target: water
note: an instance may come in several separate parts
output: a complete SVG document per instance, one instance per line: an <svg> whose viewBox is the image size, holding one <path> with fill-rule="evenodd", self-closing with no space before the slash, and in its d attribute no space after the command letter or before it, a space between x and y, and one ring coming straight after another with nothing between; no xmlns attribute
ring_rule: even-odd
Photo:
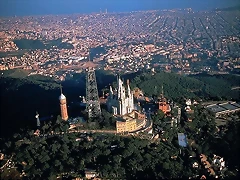
<svg viewBox="0 0 240 180"><path fill-rule="evenodd" d="M61 0L0 0L0 16L16 16L35 15L58 14L86 13L99 12L105 12L107 8L107 12L123 12L145 10L165 9L184 8L191 8L194 10L208 10L216 8L221 8L239 5L239 0L185 0L86 0L67 0L69 1Z"/></svg>

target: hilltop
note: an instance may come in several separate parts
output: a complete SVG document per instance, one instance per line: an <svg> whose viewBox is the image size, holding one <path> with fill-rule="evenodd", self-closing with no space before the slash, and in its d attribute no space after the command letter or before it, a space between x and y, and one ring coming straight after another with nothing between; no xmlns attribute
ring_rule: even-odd
<svg viewBox="0 0 240 180"><path fill-rule="evenodd" d="M174 100L176 100L181 97L195 98L198 97L204 99L228 99L239 100L240 96L238 90L230 90L234 87L240 86L240 76L229 74L219 74L211 75L206 73L194 75L189 75L189 76L163 72L157 72L153 74L149 72L139 72L120 75L124 82L128 79L131 81L130 85L132 89L136 87L142 89L147 96L158 95L161 93L163 85L165 96ZM28 76L29 71L23 70L10 70L4 71L0 77L1 85L1 94L9 90L17 92L17 90L21 90L26 86L40 88L44 90L51 91L59 90L60 83L63 85L65 93L68 96L73 93L77 93L79 95L85 95L86 82L85 77L85 73L76 73L69 77L64 81L55 80L52 78L40 75L36 75ZM115 87L117 78L116 75L111 73L110 71L96 70L96 76L99 93L104 89L108 89L111 84ZM25 90L31 92L32 92L31 87Z"/></svg>
<svg viewBox="0 0 240 180"><path fill-rule="evenodd" d="M38 111L42 117L53 115L56 117L60 112L58 98L60 93L59 86L60 82L40 75L32 76L27 76L27 72L20 70L12 70L10 71L4 71L4 76L0 76L0 87L1 91L0 95L1 103L1 111L0 116L2 130L1 128L2 135L6 133L11 133L20 127L31 126L35 124L35 112ZM238 86L240 83L240 76L230 75L214 75L202 74L191 76L186 76L170 73L158 72L154 75L146 72L137 72L135 73L122 75L125 84L127 79L130 79L131 88L138 87L143 90L147 96L156 95L160 95L162 84L164 89L164 94L167 98L178 102L183 100L183 98L193 98L205 100L228 100L234 100L239 101L240 97L238 90L231 90L231 87ZM85 73L79 73L72 75L74 76L61 83L63 85L63 89L68 101L68 105L72 106L80 101L79 96L81 95L85 95ZM101 89L108 89L110 84L116 85L116 76L115 76L109 72L103 71L96 71L99 95L102 95ZM69 111L69 116L73 115L70 109ZM15 129L11 126L15 123Z"/></svg>

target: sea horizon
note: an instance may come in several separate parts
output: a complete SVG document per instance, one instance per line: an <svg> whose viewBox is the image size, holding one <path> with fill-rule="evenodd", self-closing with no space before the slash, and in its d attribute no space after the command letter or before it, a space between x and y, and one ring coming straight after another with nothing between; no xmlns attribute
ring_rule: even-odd
<svg viewBox="0 0 240 180"><path fill-rule="evenodd" d="M28 0L0 0L0 17L19 16L27 16L50 15L59 15L82 14L87 14L105 12L111 13L128 12L139 11L160 10L183 9L190 8L194 11L199 11L212 10L218 8L225 8L240 5L240 3L236 0L204 0L200 1L194 0L168 0L170 1L162 0L133 0L129 1L123 0L117 0L113 1L105 0L100 1L92 0L86 1L88 2L73 0L66 1L60 0L53 0L49 1L45 0L36 0L32 1Z"/></svg>

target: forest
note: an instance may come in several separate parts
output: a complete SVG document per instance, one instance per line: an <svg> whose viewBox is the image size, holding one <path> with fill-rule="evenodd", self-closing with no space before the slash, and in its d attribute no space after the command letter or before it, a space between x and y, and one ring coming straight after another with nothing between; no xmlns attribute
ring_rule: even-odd
<svg viewBox="0 0 240 180"><path fill-rule="evenodd" d="M68 123L63 121L59 118L53 123L45 123L41 128L41 133L49 135L39 136L33 135L34 130L17 133L5 140L1 139L1 152L9 157L13 154L13 159L18 172L25 172L23 179L55 179L60 176L63 179L71 179L75 177L85 177L85 169L91 169L96 171L99 177L106 179L187 179L196 175L204 175L208 178L211 178L202 165L197 168L193 168L192 164L195 162L200 163L199 155L203 153L210 157L214 154L224 157L227 163L227 170L221 175L225 178L238 178L239 172L235 169L239 169L239 143L239 135L240 123L236 121L232 121L227 124L226 129L223 134L216 135L217 131L213 117L209 112L201 106L195 107L195 118L192 123L184 121L177 127L170 127L165 124L166 119L160 111L152 117L155 126L162 125L164 132L159 132L162 138L155 140L149 140L149 138L140 138L152 136L144 133L143 136L119 136L108 134L85 134L71 133L67 130L69 126ZM177 133L181 132L186 134L190 143L186 148L178 146ZM56 133L51 136L51 132ZM2 178L5 174L1 174Z"/></svg>
<svg viewBox="0 0 240 180"><path fill-rule="evenodd" d="M193 98L205 100L227 100L231 99L236 101L240 101L240 96L239 91L232 91L231 88L240 84L240 78L239 76L227 74L228 75L216 75L202 74L187 76L179 75L171 73L159 72L153 75L150 73L143 73L135 77L132 81L131 86L134 87L138 87L143 90L146 95L150 96L153 94L159 95L162 89L163 85L164 93L168 98L178 102L179 98Z"/></svg>
<svg viewBox="0 0 240 180"><path fill-rule="evenodd" d="M14 42L17 46L18 48L22 50L25 49L52 49L56 48L61 49L72 49L74 48L72 44L66 42L62 42L62 40L60 37L59 39L53 40L43 41L38 39L34 40L30 39L18 39L14 40Z"/></svg>

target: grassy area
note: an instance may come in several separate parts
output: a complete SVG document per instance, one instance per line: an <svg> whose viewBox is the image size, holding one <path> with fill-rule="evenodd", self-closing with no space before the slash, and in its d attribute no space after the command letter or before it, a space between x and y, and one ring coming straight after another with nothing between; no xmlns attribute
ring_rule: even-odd
<svg viewBox="0 0 240 180"><path fill-rule="evenodd" d="M18 50L18 51L4 52L0 52L0 58L9 57L15 56L20 57L22 57L24 53L28 52L28 50Z"/></svg>
<svg viewBox="0 0 240 180"><path fill-rule="evenodd" d="M16 39L18 40L14 40L14 42L17 46L20 49L24 50L29 49L33 50L38 49L51 49L55 47L59 49L72 49L74 48L72 44L66 42L62 42L62 39L59 39L47 41L38 40L26 39Z"/></svg>
<svg viewBox="0 0 240 180"><path fill-rule="evenodd" d="M1 76L4 77L19 78L21 78L19 79L27 77L30 72L31 72L30 70L16 69L10 69L12 70L8 70L2 71L0 78Z"/></svg>

